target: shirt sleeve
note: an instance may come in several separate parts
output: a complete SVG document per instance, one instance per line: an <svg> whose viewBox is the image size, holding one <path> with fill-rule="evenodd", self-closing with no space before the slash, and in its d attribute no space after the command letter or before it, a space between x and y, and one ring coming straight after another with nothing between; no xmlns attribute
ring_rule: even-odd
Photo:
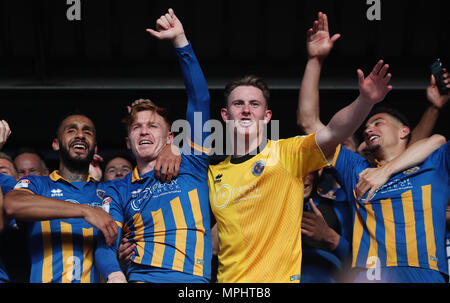
<svg viewBox="0 0 450 303"><path fill-rule="evenodd" d="M191 133L187 134L188 140L188 146L182 148L191 151L197 151L197 154L206 154L210 152L208 148L204 148L203 144L204 140L209 133L208 131L204 131L204 126L205 122L210 120L210 97L207 83L199 63L190 44L181 48L175 48L181 68L182 73L186 89L188 101L187 103L186 120L190 126L188 128Z"/></svg>
<svg viewBox="0 0 450 303"><path fill-rule="evenodd" d="M446 144L442 145L439 149L435 150L428 158L426 161L430 161L431 162L433 167L436 167L439 171L439 175L443 178L447 178L447 183L449 183L450 185L450 148L449 141L447 141Z"/></svg>
<svg viewBox="0 0 450 303"><path fill-rule="evenodd" d="M303 178L311 172L315 171L328 165L328 163L319 147L316 143L315 138L315 133L305 136L299 136L294 138L290 138L285 140L276 141L272 142L279 145L279 160L282 161L283 166L290 172L298 178Z"/></svg>
<svg viewBox="0 0 450 303"><path fill-rule="evenodd" d="M106 190L106 194L101 207L112 216L118 226L118 236L114 244L110 246L107 245L103 233L99 231L96 241L95 256L95 265L101 273L104 278L107 279L108 275L113 272L122 271L117 257L117 253L120 243L122 231L123 219L123 214L121 204L121 197L119 193L113 185L109 185Z"/></svg>

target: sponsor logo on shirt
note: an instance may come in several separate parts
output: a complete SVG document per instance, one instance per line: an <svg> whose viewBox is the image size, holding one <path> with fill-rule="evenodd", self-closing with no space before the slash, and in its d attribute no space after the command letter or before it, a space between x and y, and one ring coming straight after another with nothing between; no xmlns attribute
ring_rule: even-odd
<svg viewBox="0 0 450 303"><path fill-rule="evenodd" d="M63 195L63 193L61 189L52 189L51 192L51 197L62 197Z"/></svg>
<svg viewBox="0 0 450 303"><path fill-rule="evenodd" d="M111 197L107 197L103 200L102 207L107 213L109 213L110 207Z"/></svg>
<svg viewBox="0 0 450 303"><path fill-rule="evenodd" d="M28 188L30 183L30 181L26 179L22 179L24 180L20 180L15 186L14 189L24 188Z"/></svg>

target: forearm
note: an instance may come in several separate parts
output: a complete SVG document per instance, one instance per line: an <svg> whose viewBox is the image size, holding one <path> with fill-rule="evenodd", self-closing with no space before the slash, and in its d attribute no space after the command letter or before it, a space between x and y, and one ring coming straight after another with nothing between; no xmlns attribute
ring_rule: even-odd
<svg viewBox="0 0 450 303"><path fill-rule="evenodd" d="M116 251L118 250L120 242L120 237L118 237L115 243L111 247L106 244L103 234L99 234L97 238L97 243L94 255L95 265L98 269L104 278L107 279L110 274L117 272L121 272L120 264L118 260ZM119 236L121 231L119 227Z"/></svg>
<svg viewBox="0 0 450 303"><path fill-rule="evenodd" d="M374 105L364 100L360 94L354 102L342 109L334 115L326 127L319 130L316 135L316 141L327 159L333 156L337 145L354 133L362 123Z"/></svg>
<svg viewBox="0 0 450 303"><path fill-rule="evenodd" d="M417 125L411 133L411 139L409 143L410 145L417 141L430 136L435 126L437 120L439 116L439 109L435 106L431 104L425 111L421 119Z"/></svg>
<svg viewBox="0 0 450 303"><path fill-rule="evenodd" d="M77 204L42 196L36 195L20 190L12 190L4 198L4 208L7 215L20 220L37 221L70 218L77 218L84 217L85 213L85 208L90 206Z"/></svg>
<svg viewBox="0 0 450 303"><path fill-rule="evenodd" d="M317 131L321 128L325 126L320 120L319 97L319 86L322 63L318 58L308 59L305 69L299 93L297 113L297 125L307 134L309 134Z"/></svg>
<svg viewBox="0 0 450 303"><path fill-rule="evenodd" d="M210 97L207 83L201 68L200 64L197 59L191 45L189 45L182 48L177 48L176 50L181 67L181 69L185 85L188 99L186 114L186 119L191 127L191 136L190 140L200 146L201 146L206 135L203 131L203 122L210 120ZM201 114L201 117L195 114Z"/></svg>
<svg viewBox="0 0 450 303"><path fill-rule="evenodd" d="M408 148L401 154L392 160L387 163L383 166L387 171L391 175L412 167L421 163L426 160L429 155L441 146L446 143L446 138L440 135L436 134L428 138L422 139L408 146Z"/></svg>

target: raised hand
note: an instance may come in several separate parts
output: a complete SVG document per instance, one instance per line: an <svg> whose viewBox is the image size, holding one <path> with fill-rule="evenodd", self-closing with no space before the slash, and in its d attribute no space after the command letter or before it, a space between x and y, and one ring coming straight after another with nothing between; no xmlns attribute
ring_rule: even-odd
<svg viewBox="0 0 450 303"><path fill-rule="evenodd" d="M11 131L8 123L4 120L0 120L0 149L2 149L2 148L6 142L11 133Z"/></svg>
<svg viewBox="0 0 450 303"><path fill-rule="evenodd" d="M383 60L380 60L375 66L370 74L365 78L364 74L362 70L358 69L357 72L359 84L359 90L362 97L364 101L368 102L373 105L380 102L384 99L388 92L392 90L392 86L388 84L392 76L390 73L387 73L389 66L388 64L384 64Z"/></svg>
<svg viewBox="0 0 450 303"><path fill-rule="evenodd" d="M151 35L160 40L169 40L177 47L182 47L188 44L188 41L185 35L184 30L182 24L175 14L173 9L169 8L168 13L160 17L156 22L156 30L151 29L149 28L145 30L151 34Z"/></svg>
<svg viewBox="0 0 450 303"><path fill-rule="evenodd" d="M327 15L319 11L318 16L318 20L315 20L312 28L308 29L307 34L307 41L306 46L308 55L310 59L317 58L322 61L327 57L333 47L334 43L340 38L340 34L335 34L330 38Z"/></svg>
<svg viewBox="0 0 450 303"><path fill-rule="evenodd" d="M427 99L436 107L439 109L443 108L443 106L447 103L450 98L450 90L449 91L446 95L441 95L437 86L435 77L432 74L431 77L430 83L426 90ZM443 70L444 72L443 76L446 87L450 89L450 78L450 74L446 71L445 67Z"/></svg>

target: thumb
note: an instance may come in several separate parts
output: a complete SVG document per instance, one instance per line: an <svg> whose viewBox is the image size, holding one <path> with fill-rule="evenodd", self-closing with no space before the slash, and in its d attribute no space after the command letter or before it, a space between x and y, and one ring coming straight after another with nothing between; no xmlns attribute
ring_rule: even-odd
<svg viewBox="0 0 450 303"><path fill-rule="evenodd" d="M434 76L435 75L431 75L430 84L433 86L437 85L436 84L436 80Z"/></svg>
<svg viewBox="0 0 450 303"><path fill-rule="evenodd" d="M340 34L336 34L332 36L331 39L331 40L334 44L341 36Z"/></svg>
<svg viewBox="0 0 450 303"><path fill-rule="evenodd" d="M311 208L314 213L315 214L320 217L323 217L320 211L316 206L311 197L308 202Z"/></svg>
<svg viewBox="0 0 450 303"><path fill-rule="evenodd" d="M162 38L161 37L161 34L159 32L149 28L145 30L152 35L154 37L158 39Z"/></svg>

